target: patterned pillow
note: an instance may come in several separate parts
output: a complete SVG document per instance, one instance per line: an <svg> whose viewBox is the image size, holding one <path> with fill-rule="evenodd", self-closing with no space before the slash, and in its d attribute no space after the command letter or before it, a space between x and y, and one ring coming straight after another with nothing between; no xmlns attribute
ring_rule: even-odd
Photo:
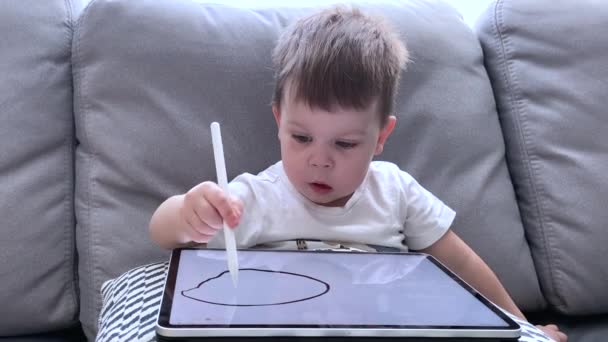
<svg viewBox="0 0 608 342"><path fill-rule="evenodd" d="M101 291L103 303L99 321L99 329L96 341L100 342L145 341L156 341L155 328L168 265L168 262L164 262L141 266L131 270L114 279L106 281L102 286ZM553 341L531 324L509 315L522 326L522 337L518 340L522 342L548 342Z"/></svg>

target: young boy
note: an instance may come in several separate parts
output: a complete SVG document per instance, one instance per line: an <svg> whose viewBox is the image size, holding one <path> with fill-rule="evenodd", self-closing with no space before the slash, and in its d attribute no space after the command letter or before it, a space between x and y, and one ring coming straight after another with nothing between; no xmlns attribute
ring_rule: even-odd
<svg viewBox="0 0 608 342"><path fill-rule="evenodd" d="M408 174L389 162L371 161L374 156L380 154L396 123L396 117L391 115L400 75L408 57L405 47L398 37L379 19L366 16L356 9L335 7L299 20L282 34L273 54L276 83L272 109L277 124L282 160L257 175L245 174L236 177L229 185L229 194L225 193L214 182L203 182L186 193L169 198L155 211L150 223L151 238L161 246L171 248L196 243L206 243L212 247L223 247L223 234L217 234L224 221L235 230L237 245L242 248L249 247L308 249L345 248L364 250L390 249L403 251L416 250L433 255L491 300L517 316L525 319L492 271L450 228L455 212L421 186ZM558 340L565 336L552 325L542 329Z"/></svg>

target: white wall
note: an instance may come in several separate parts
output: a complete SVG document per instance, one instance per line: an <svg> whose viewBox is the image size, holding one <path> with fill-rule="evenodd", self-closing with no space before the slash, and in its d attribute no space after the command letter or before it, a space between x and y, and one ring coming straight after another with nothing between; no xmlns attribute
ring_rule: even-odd
<svg viewBox="0 0 608 342"><path fill-rule="evenodd" d="M465 21L469 26L473 26L477 18L488 6L493 0L443 0L458 9L461 14L462 14Z"/></svg>
<svg viewBox="0 0 608 342"><path fill-rule="evenodd" d="M477 18L487 7L492 0L442 0L454 6L463 16L465 22L471 26L472 26ZM289 6L290 3L301 3L303 1L307 4L322 4L330 2L333 3L340 2L340 0L302 0L296 1L282 0L196 0L200 2L208 2L225 4L237 6L246 5L254 5L255 7L264 6L275 6L279 5L284 6ZM343 1L348 2L348 0Z"/></svg>

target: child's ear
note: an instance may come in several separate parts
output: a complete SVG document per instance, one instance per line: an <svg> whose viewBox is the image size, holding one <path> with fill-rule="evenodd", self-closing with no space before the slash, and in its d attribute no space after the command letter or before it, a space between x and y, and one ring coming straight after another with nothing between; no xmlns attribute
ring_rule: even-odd
<svg viewBox="0 0 608 342"><path fill-rule="evenodd" d="M277 127L280 128L280 109L277 103L273 101L272 105L272 109L273 115L277 124Z"/></svg>
<svg viewBox="0 0 608 342"><path fill-rule="evenodd" d="M381 128L380 132L376 146L375 153L373 154L378 155L382 153L385 142L392 132L396 124L396 117L392 115L390 116L389 116L385 125Z"/></svg>

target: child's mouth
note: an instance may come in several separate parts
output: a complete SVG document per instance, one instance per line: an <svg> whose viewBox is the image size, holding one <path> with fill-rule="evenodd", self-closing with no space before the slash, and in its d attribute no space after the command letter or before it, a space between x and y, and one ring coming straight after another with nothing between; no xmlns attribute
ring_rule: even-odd
<svg viewBox="0 0 608 342"><path fill-rule="evenodd" d="M332 189L332 187L326 184L322 183L312 182L314 183L309 183L310 186L313 191L320 194L325 194L331 191Z"/></svg>

